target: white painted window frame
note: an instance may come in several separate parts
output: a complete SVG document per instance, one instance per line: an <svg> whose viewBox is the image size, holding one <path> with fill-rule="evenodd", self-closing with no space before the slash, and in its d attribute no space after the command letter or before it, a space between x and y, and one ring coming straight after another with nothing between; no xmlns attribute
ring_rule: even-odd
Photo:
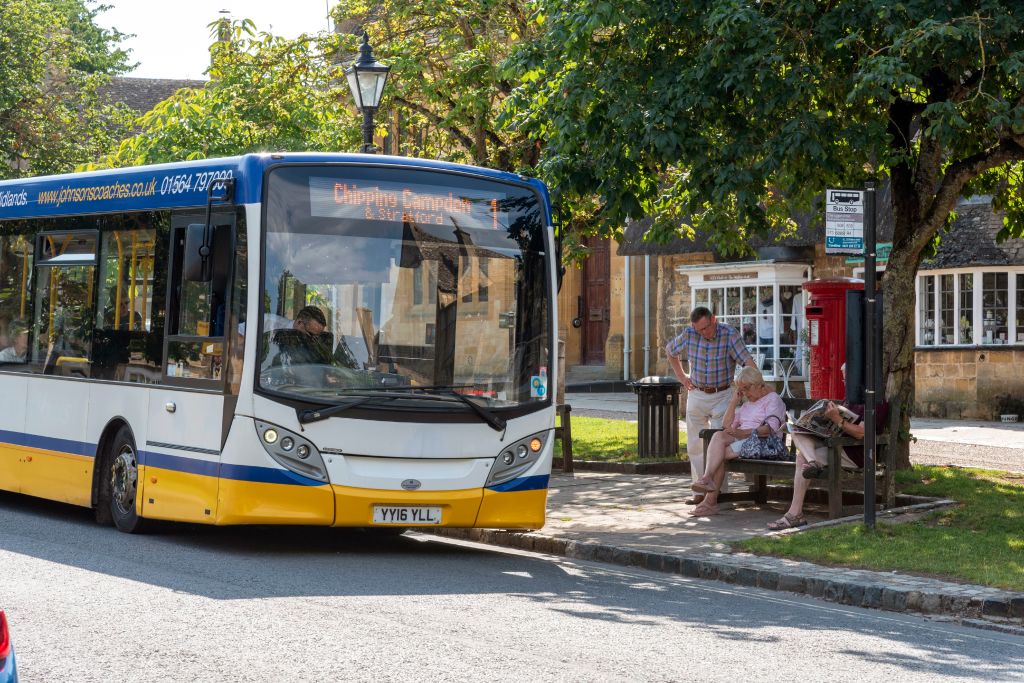
<svg viewBox="0 0 1024 683"><path fill-rule="evenodd" d="M738 287L742 288L757 287L771 288L774 302L781 301L780 286L799 286L812 279L813 267L809 264L790 263L770 261L754 261L750 262L720 263L716 264L676 266L677 272L688 277L690 289L690 310L697 306L697 292L715 288ZM802 358L788 379L780 374L779 363L772 363L772 369L763 371L766 380L779 381L791 379L806 380L805 365ZM793 316L800 321L801 330L807 325L805 315L806 293L800 292L801 300L793 304ZM782 307L777 305L773 307L773 330L782 330ZM780 335L776 332L773 343L773 358L780 359ZM801 348L802 342L798 337L795 347L795 353ZM689 324L688 318L680 323Z"/></svg>
<svg viewBox="0 0 1024 683"><path fill-rule="evenodd" d="M982 267L930 270L919 270L915 279L915 300L914 313L915 345L920 348L985 347L1000 347L1020 345L1024 343L1015 339L1018 322L1017 317L1017 302L1019 297L1024 297L1024 292L1018 292L1016 286L1017 274L1024 274L1024 266L1004 266L1002 267ZM954 291L954 344L939 343L940 287L937 279L934 289L933 309L936 315L933 342L927 345L923 339L920 301L923 278L938 278L944 275L953 275ZM995 338L992 342L985 342L983 330L984 313L983 308L983 274L1002 273L1007 274L1007 339L1004 343ZM960 337L961 333L959 323L961 316L960 309L960 277L964 273L972 276L973 287L972 296L972 314L971 318L974 341L966 344Z"/></svg>

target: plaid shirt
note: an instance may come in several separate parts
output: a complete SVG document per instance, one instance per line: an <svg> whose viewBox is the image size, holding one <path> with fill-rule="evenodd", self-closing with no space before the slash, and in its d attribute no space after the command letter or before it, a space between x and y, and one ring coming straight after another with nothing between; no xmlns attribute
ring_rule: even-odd
<svg viewBox="0 0 1024 683"><path fill-rule="evenodd" d="M699 386L718 387L727 385L732 382L736 366L745 364L753 358L745 346L739 333L736 329L722 323L717 323L715 338L708 340L701 335L691 326L686 327L681 334L668 343L666 351L673 357L685 357L689 362L691 380Z"/></svg>

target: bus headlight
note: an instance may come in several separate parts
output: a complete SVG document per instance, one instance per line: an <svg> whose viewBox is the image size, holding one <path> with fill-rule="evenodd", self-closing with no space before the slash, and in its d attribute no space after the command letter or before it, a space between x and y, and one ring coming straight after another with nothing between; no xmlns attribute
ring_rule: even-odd
<svg viewBox="0 0 1024 683"><path fill-rule="evenodd" d="M517 441L502 450L495 460L492 469L485 486L492 486L512 480L528 471L540 458L550 432L545 431Z"/></svg>
<svg viewBox="0 0 1024 683"><path fill-rule="evenodd" d="M323 460L314 444L301 436L278 426L256 420L255 425L264 449L273 460L286 469L308 478L323 482L328 482L327 470Z"/></svg>

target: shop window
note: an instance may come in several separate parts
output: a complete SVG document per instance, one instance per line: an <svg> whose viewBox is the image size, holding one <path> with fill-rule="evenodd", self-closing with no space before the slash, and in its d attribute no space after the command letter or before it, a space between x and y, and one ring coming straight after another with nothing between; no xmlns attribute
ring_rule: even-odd
<svg viewBox="0 0 1024 683"><path fill-rule="evenodd" d="M973 274L958 274L959 281L958 342L962 344L971 344L975 343L974 335L973 316L974 307L973 302L974 293L973 280Z"/></svg>
<svg viewBox="0 0 1024 683"><path fill-rule="evenodd" d="M1006 343L1008 330L1007 325L1008 313L1007 309L1008 295L1008 273L983 273L982 303L984 316L983 321L983 342L987 344L999 342Z"/></svg>
<svg viewBox="0 0 1024 683"><path fill-rule="evenodd" d="M690 277L693 307L706 306L716 315L718 321L739 330L747 349L755 355L766 378L776 380L788 377L806 377L808 350L804 328L804 294L801 283L809 277L808 267L797 264L758 265L759 270L750 273L749 281L739 281L739 275L710 268L690 268L685 271ZM723 284L721 279L734 280Z"/></svg>
<svg viewBox="0 0 1024 683"><path fill-rule="evenodd" d="M1016 343L1024 343L1024 273L1017 273L1015 278L1016 282L1016 294L1015 339Z"/></svg>
<svg viewBox="0 0 1024 683"><path fill-rule="evenodd" d="M917 330L919 346L984 345L1003 345L1024 342L1024 273L1016 272L979 270L952 272L930 272L918 275Z"/></svg>

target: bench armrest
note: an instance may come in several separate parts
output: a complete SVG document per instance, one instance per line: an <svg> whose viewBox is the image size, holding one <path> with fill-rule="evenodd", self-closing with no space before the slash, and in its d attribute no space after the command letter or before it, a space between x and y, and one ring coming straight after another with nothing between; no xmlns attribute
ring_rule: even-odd
<svg viewBox="0 0 1024 683"><path fill-rule="evenodd" d="M707 428L700 430L699 435L700 439L706 440L710 439L716 432L723 431L723 428Z"/></svg>

